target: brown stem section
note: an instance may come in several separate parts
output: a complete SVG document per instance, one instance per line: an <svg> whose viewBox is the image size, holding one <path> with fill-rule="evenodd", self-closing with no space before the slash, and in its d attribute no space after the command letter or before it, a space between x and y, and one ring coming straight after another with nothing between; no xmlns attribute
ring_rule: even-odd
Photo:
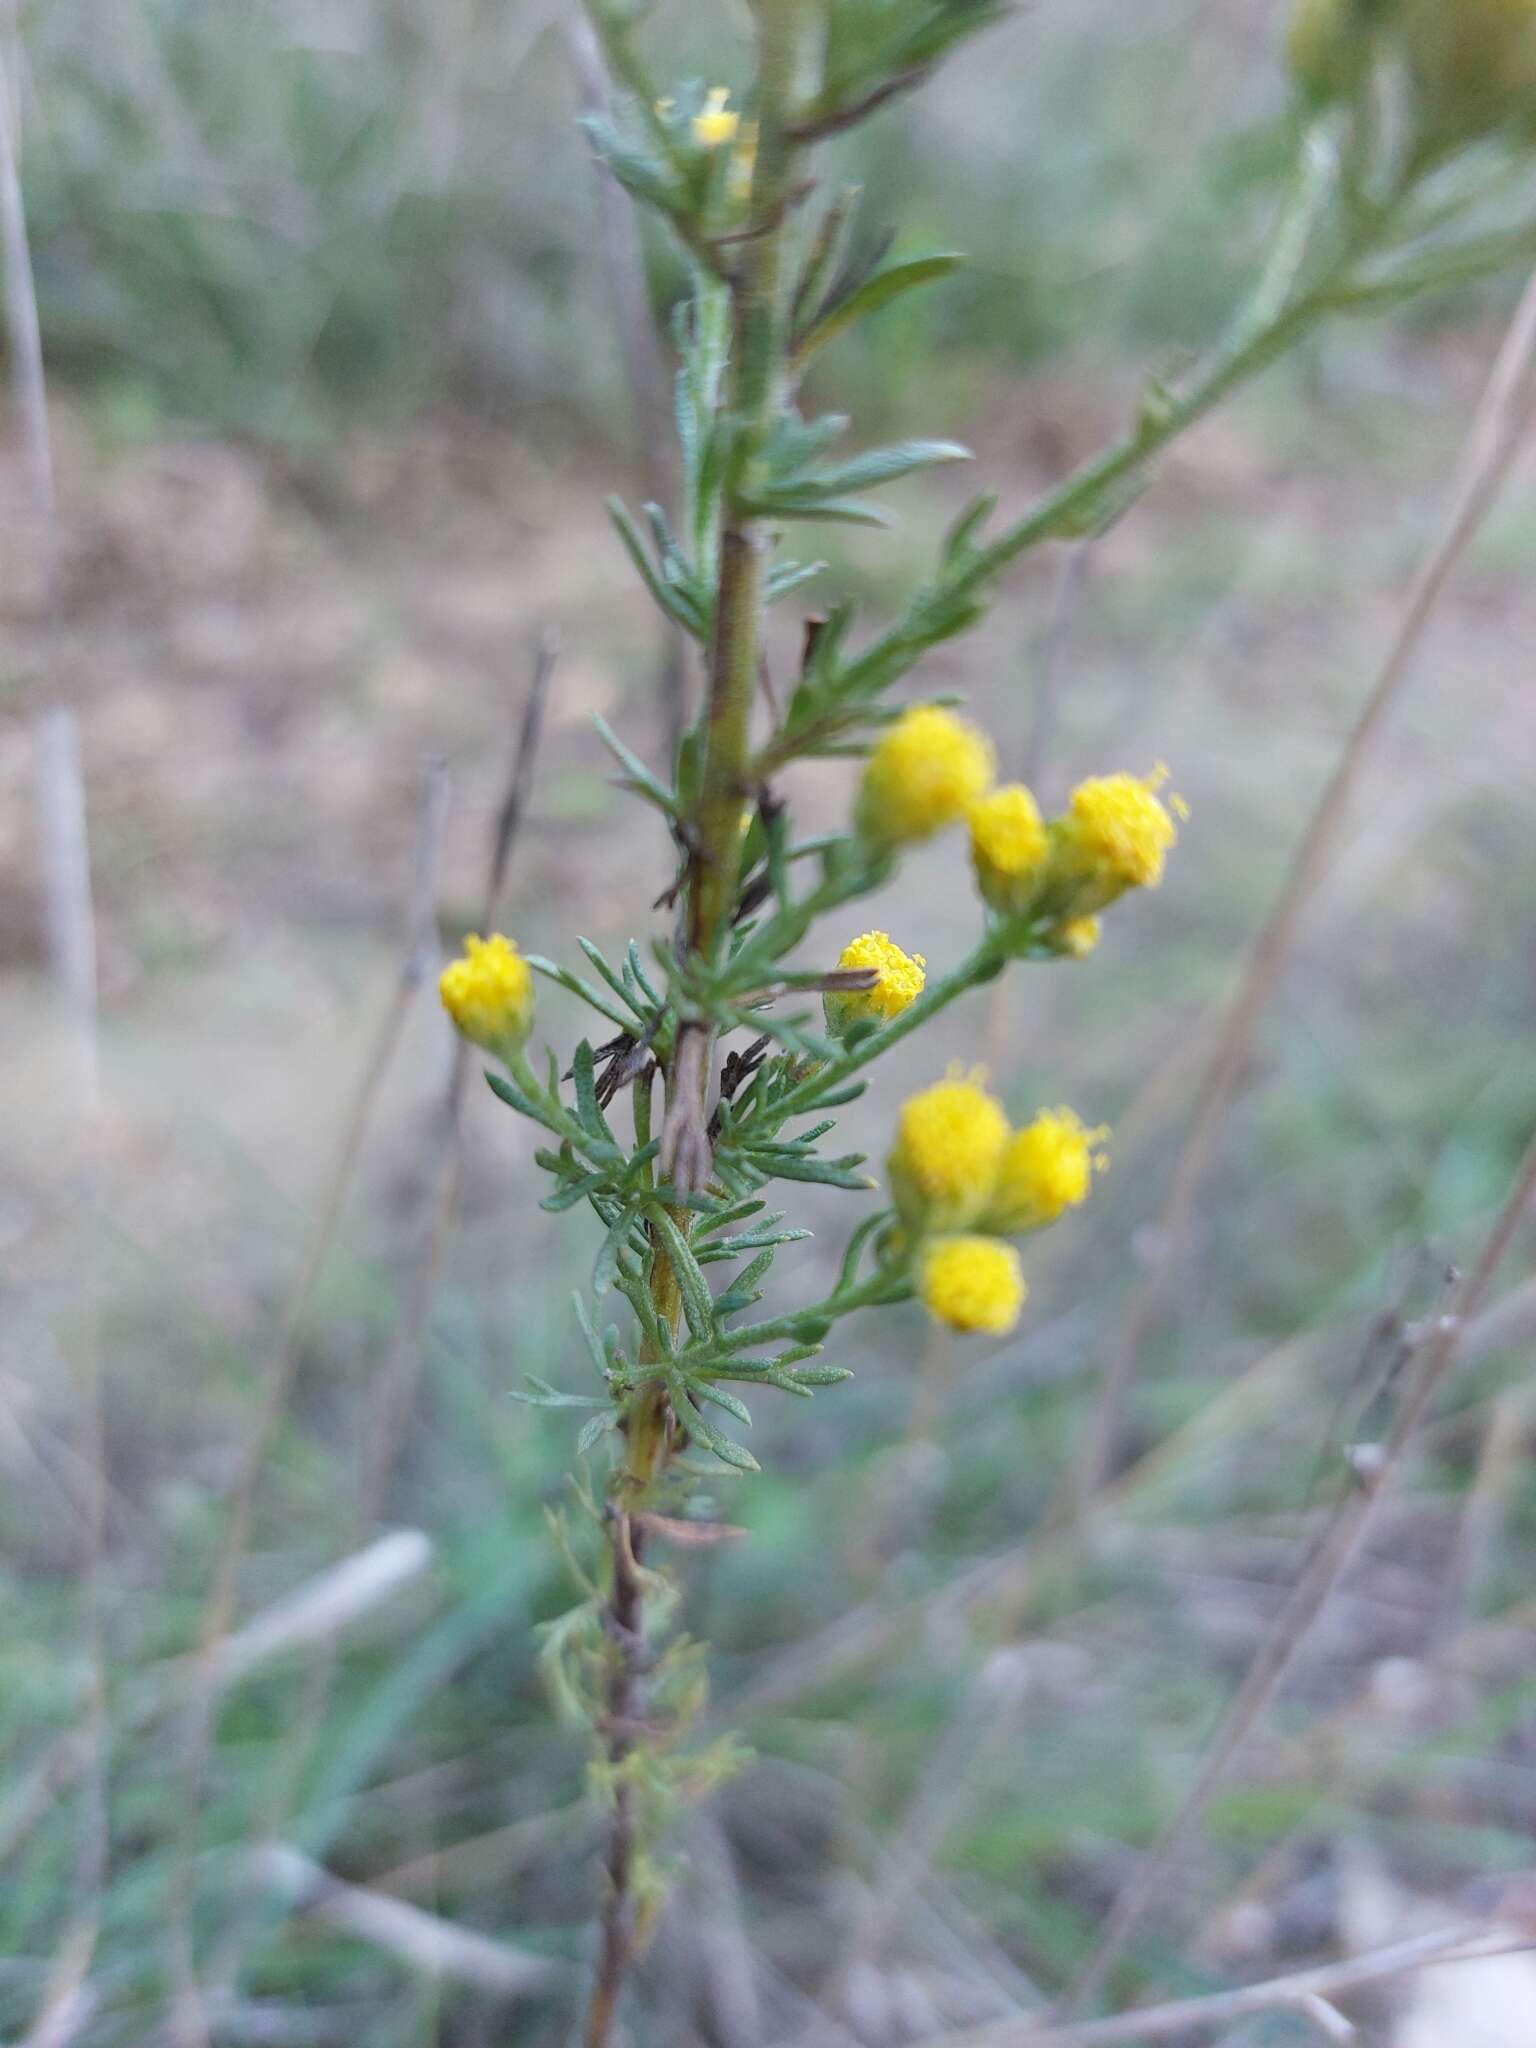
<svg viewBox="0 0 1536 2048"><path fill-rule="evenodd" d="M644 1665L643 1596L639 1554L643 1536L624 1507L617 1507L612 1522L613 1579L605 1621L612 1661L607 1700L607 1759L616 1776L605 1858L606 1892L597 1972L583 2031L583 2048L606 2048L614 2027L620 1993L636 1948L636 1915L633 1881L637 1842L634 1788L623 1772L633 1750L639 1687Z"/></svg>
<svg viewBox="0 0 1536 2048"><path fill-rule="evenodd" d="M644 1634L644 1583L636 1509L644 1505L672 1457L673 1417L664 1386L649 1384L633 1397L625 1417L626 1459L610 1508L611 1582L603 1618L610 1654L604 1751L614 1782L605 1864L607 1884L598 1968L583 2031L583 2048L609 2048L624 1984L637 1947L635 1873L643 1850L630 1765L642 1736L643 1682L649 1659ZM688 947L705 961L714 954L734 910L750 761L750 718L760 670L766 536L744 504L739 479L728 485L723 505L700 791L687 833L690 855L683 920ZM810 17L804 0L762 0L759 9L759 138L749 211L754 232L740 242L739 266L730 277L732 348L727 401L738 439L738 464L748 469L770 430L782 397L788 336L783 275L784 226L799 148L793 124L812 99ZM712 1021L684 1016L670 1061L658 1171L683 1193L706 1185L712 1168L707 1106L716 1037ZM653 1252L651 1290L657 1318L676 1330L681 1308L676 1276L659 1246ZM674 1219L684 1233L693 1219L681 1208Z"/></svg>

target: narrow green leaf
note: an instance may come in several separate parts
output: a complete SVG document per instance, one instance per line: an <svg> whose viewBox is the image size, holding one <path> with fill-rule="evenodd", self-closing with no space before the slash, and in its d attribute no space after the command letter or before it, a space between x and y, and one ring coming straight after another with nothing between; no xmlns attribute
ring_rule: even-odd
<svg viewBox="0 0 1536 2048"><path fill-rule="evenodd" d="M649 1211L650 1219L660 1238L677 1280L690 1333L697 1342L706 1341L714 1335L715 1317L713 1298L706 1279L686 1239L664 1207L657 1205Z"/></svg>
<svg viewBox="0 0 1536 2048"><path fill-rule="evenodd" d="M674 1402L681 1410L690 1435L724 1463L740 1471L755 1472L761 1470L758 1462L746 1448L731 1439L705 1418L697 1405L685 1394L680 1386L674 1386Z"/></svg>
<svg viewBox="0 0 1536 2048"><path fill-rule="evenodd" d="M556 1214L564 1213L582 1201L611 1186L611 1175L607 1169L601 1169L565 1182L553 1193L542 1200L539 1206L548 1213Z"/></svg>
<svg viewBox="0 0 1536 2048"><path fill-rule="evenodd" d="M706 1382L690 1382L690 1393L697 1400L707 1400L730 1415L745 1427L749 1428L753 1425L750 1411L739 1398Z"/></svg>
<svg viewBox="0 0 1536 2048"><path fill-rule="evenodd" d="M743 510L764 517L814 519L879 529L889 529L894 523L890 516L877 508L853 499L823 498L813 493L786 490L765 491L741 501Z"/></svg>
<svg viewBox="0 0 1536 2048"><path fill-rule="evenodd" d="M776 604L806 584L824 573L828 565L823 560L804 564L785 562L770 572L766 584L766 601L770 606Z"/></svg>
<svg viewBox="0 0 1536 2048"><path fill-rule="evenodd" d="M611 1143L616 1142L598 1104L596 1089L595 1056L590 1041L584 1038L578 1044L574 1053L572 1069L577 1115L585 1130L593 1137Z"/></svg>
<svg viewBox="0 0 1536 2048"><path fill-rule="evenodd" d="M530 953L523 955L531 970L563 987L580 998L620 1030L628 1030L634 1020L628 1012L617 1009L591 982L543 955Z"/></svg>
<svg viewBox="0 0 1536 2048"><path fill-rule="evenodd" d="M646 1022L646 1012L626 984L621 974L615 972L598 946L584 936L578 935L577 943L614 995L631 1010L639 1021Z"/></svg>
<svg viewBox="0 0 1536 2048"><path fill-rule="evenodd" d="M788 1376L802 1388L829 1387L847 1380L854 1376L850 1369L832 1365L812 1366L808 1365L795 1368Z"/></svg>
<svg viewBox="0 0 1536 2048"><path fill-rule="evenodd" d="M606 1233L598 1252L593 1271L593 1292L600 1297L605 1295L613 1285L618 1274L620 1252L625 1249L632 1222L627 1209L621 1210Z"/></svg>
<svg viewBox="0 0 1536 2048"><path fill-rule="evenodd" d="M956 252L938 252L891 265L869 277L853 291L818 315L796 342L796 359L802 361L861 319L882 309L907 292L950 275L965 259Z"/></svg>
<svg viewBox="0 0 1536 2048"><path fill-rule="evenodd" d="M510 1389L511 1398L525 1405L553 1409L584 1409L609 1408L607 1402L584 1396L562 1393L535 1375L527 1374L525 1378L528 1391Z"/></svg>
<svg viewBox="0 0 1536 2048"><path fill-rule="evenodd" d="M643 537L627 509L616 496L606 500L609 515L637 571L654 601L662 611L696 638L704 638L705 621L691 593L665 580L657 571L646 549Z"/></svg>
<svg viewBox="0 0 1536 2048"><path fill-rule="evenodd" d="M617 1427L617 1417L611 1407L604 1412L593 1415L583 1426L576 1440L575 1453L578 1458L587 1455L604 1435Z"/></svg>
<svg viewBox="0 0 1536 2048"><path fill-rule="evenodd" d="M522 1115L559 1135L563 1135L561 1122L548 1106L526 1092L510 1077L486 1069L485 1078L493 1093Z"/></svg>
<svg viewBox="0 0 1536 2048"><path fill-rule="evenodd" d="M935 466L973 459L970 451L958 443L947 441L914 440L880 449L868 450L841 463L805 472L786 480L785 489L804 494L822 494L833 498L878 487Z"/></svg>
<svg viewBox="0 0 1536 2048"><path fill-rule="evenodd" d="M609 1368L609 1359L605 1345L598 1335L584 1300L579 1291L573 1291L571 1299L578 1323L594 1365L600 1376L605 1376Z"/></svg>

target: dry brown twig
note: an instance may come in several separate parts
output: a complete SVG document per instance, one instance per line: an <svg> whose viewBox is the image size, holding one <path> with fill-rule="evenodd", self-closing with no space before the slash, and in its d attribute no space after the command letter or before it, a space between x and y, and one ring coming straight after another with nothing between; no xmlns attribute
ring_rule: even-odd
<svg viewBox="0 0 1536 2048"><path fill-rule="evenodd" d="M1463 1331L1485 1305L1494 1279L1536 1189L1536 1143L1533 1139L1518 1169L1507 1198L1470 1273L1457 1292L1453 1311L1438 1318L1401 1360L1401 1393L1389 1430L1366 1465L1357 1464L1329 1522L1220 1723L1180 1809L1143 1860L1111 1910L1094 1951L1062 2007L1073 2014L1095 1996L1187 1846L1242 1745L1280 1687L1310 1627L1358 1551L1377 1508L1395 1480L1405 1452L1458 1356Z"/></svg>
<svg viewBox="0 0 1536 2048"><path fill-rule="evenodd" d="M609 170L595 162L601 250L641 455L644 488L648 498L671 514L676 502L677 484L672 458L671 405L668 378L657 335L637 212ZM673 756L687 724L686 679L687 639L679 625L662 621L659 687L663 734L669 760ZM585 12L576 6L565 23L565 35L584 113L606 115L609 109L609 81L597 35Z"/></svg>
<svg viewBox="0 0 1536 2048"><path fill-rule="evenodd" d="M1034 1678L1027 1651L1002 1651L987 1664L972 1683L963 1708L937 1744L909 1807L891 1839L882 1843L881 1871L831 1973L834 1982L861 1964L876 1960L889 1932L921 1885L945 1841L979 1797L977 1780L1017 1730Z"/></svg>
<svg viewBox="0 0 1536 2048"><path fill-rule="evenodd" d="M365 1440L358 1495L352 1514L353 1531L360 1541L382 1510L403 1431L419 1379L428 1322L454 1218L461 1160L461 1110L471 1068L468 1042L457 1037L428 1158L425 1226L396 1333L380 1374L380 1391ZM481 929L491 931L497 922L513 853L526 815L549 693L559 654L559 638L553 628L545 628L535 642L532 674L514 742L510 772L495 818L481 907ZM334 1635L326 1635L310 1670L300 1702L299 1726L312 1729L320 1724L333 1682L338 1651ZM294 1744L276 1777L263 1828L269 1847L277 1844L285 1828L305 1754L303 1741ZM234 1929L226 1942L218 1973L221 1982L234 1979L245 1930ZM428 957L436 958L435 908Z"/></svg>
<svg viewBox="0 0 1536 2048"><path fill-rule="evenodd" d="M86 1673L86 1709L74 1756L79 1775L79 1823L72 1905L51 1966L43 2006L26 2040L38 2048L61 2048L85 2023L94 2004L85 1984L99 1934L108 1858L107 1685L101 1578L108 1490L101 1378L101 1335L90 1279L82 1270L80 1327L73 1348L79 1402L82 1487L77 1573L80 1626ZM71 1068L65 1095L79 1124L76 1201L84 1233L81 1243L81 1269L94 1252L94 1231L102 1209L97 950L85 787L78 724L72 711L61 707L41 713L34 726L39 847L49 965L64 1015ZM0 74L0 118L8 118L6 80ZM14 163L0 163L0 174L14 178Z"/></svg>
<svg viewBox="0 0 1536 2048"><path fill-rule="evenodd" d="M392 1954L415 1973L453 1978L499 2000L509 2000L544 1991L560 1973L558 1965L509 1944L455 1924L407 1902L341 1880L297 1850L285 1845L273 1845L252 1852L248 1866L255 1881L287 1898L295 1912L320 1921Z"/></svg>
<svg viewBox="0 0 1536 2048"><path fill-rule="evenodd" d="M929 2048L1140 2048L1143 2043L1215 2030L1264 2013L1294 2010L1316 2019L1318 2001L1328 2005L1337 1997L1417 1971L1509 1952L1514 1943L1487 1922L1469 1922L1413 1938L1354 1958L1291 1973L1231 1991L1168 2002L1098 2020L1047 2026L1010 2022L948 2034L929 2044Z"/></svg>
<svg viewBox="0 0 1536 2048"><path fill-rule="evenodd" d="M37 300L19 171L20 155L15 83L0 63L0 245L4 258L5 291L11 379L32 492L39 519L39 538L47 596L53 597L57 567L57 534L54 471Z"/></svg>
<svg viewBox="0 0 1536 2048"><path fill-rule="evenodd" d="M1301 918L1327 869L1359 780L1381 728L1399 696L1440 598L1497 496L1530 421L1536 353L1536 280L1533 276L1507 331L1465 442L1442 530L1414 579L1395 633L1370 693L1298 845L1279 897L1249 951L1237 988L1221 1023L1217 1045L1197 1089L1195 1111L1151 1235L1155 1248L1152 1264L1129 1304L1114 1338L1075 1480L1077 1510L1095 1493L1110 1467L1139 1356L1166 1305L1219 1131L1252 1050L1258 1025L1293 949Z"/></svg>
<svg viewBox="0 0 1536 2048"><path fill-rule="evenodd" d="M425 1224L396 1333L379 1375L379 1389L365 1456L358 1510L358 1526L365 1529L381 1510L420 1374L426 1331L452 1229L460 1175L462 1107L475 1056L467 1040L456 1035L448 1079L428 1157ZM544 628L535 644L532 675L516 736L509 775L496 816L480 910L480 931L491 932L498 922L511 859L526 814L549 695L559 654L559 636L553 628Z"/></svg>
<svg viewBox="0 0 1536 2048"><path fill-rule="evenodd" d="M318 1291L340 1224L360 1153L394 1062L417 991L430 966L435 944L435 908L448 799L447 770L440 758L427 763L418 818L404 953L396 984L365 1058L298 1280L289 1301L275 1359L265 1379L258 1413L235 1478L230 1509L200 1631L197 1673L192 1688L183 1759L183 1852L166 1905L166 1934L178 1996L176 2025L178 2040L202 2048L209 2036L198 1986L190 1926L193 1878L192 1840L203 1792L217 1700L225 1682L240 1568L247 1548L257 1488L301 1362Z"/></svg>

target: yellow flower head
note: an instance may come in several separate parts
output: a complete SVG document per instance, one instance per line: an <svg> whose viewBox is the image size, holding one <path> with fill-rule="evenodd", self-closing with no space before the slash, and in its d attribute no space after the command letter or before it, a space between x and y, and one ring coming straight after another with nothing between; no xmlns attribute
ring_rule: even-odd
<svg viewBox="0 0 1536 2048"><path fill-rule="evenodd" d="M905 1010L925 987L925 957L905 954L884 932L872 931L852 940L841 952L837 964L840 969L873 969L878 976L873 986L865 990L828 993L823 1002L828 1030L840 1038L858 1024L884 1024Z"/></svg>
<svg viewBox="0 0 1536 2048"><path fill-rule="evenodd" d="M954 1074L908 1099L900 1113L896 1143L888 1161L893 1194L904 1219L916 1228L950 1230L972 1223L988 1205L1010 1129L1002 1106L973 1078Z"/></svg>
<svg viewBox="0 0 1536 2048"><path fill-rule="evenodd" d="M857 829L871 843L888 847L924 839L962 817L991 784L995 762L992 744L978 728L937 704L910 708L886 731L866 765L856 810Z"/></svg>
<svg viewBox="0 0 1536 2048"><path fill-rule="evenodd" d="M971 804L968 815L973 863L982 900L1001 915L1017 915L1027 910L1037 892L1039 880L1047 860L1049 841L1035 798L1024 785L1012 784L1000 787Z"/></svg>
<svg viewBox="0 0 1536 2048"><path fill-rule="evenodd" d="M1072 793L1068 812L1057 826L1057 856L1074 886L1070 891L1074 916L1089 915L1131 888L1159 886L1167 852L1177 841L1175 818L1188 816L1181 798L1172 798L1166 807L1158 794L1169 772L1161 766L1145 779L1122 773L1085 780Z"/></svg>
<svg viewBox="0 0 1536 2048"><path fill-rule="evenodd" d="M1031 1123L1013 1134L1002 1156L993 1201L985 1217L986 1227L1008 1235L1039 1229L1054 1221L1068 1208L1081 1205L1090 1194L1093 1173L1108 1164L1099 1148L1108 1134L1106 1128L1088 1129L1069 1107L1040 1112Z"/></svg>
<svg viewBox="0 0 1536 2048"><path fill-rule="evenodd" d="M1097 947L1102 933L1101 920L1096 916L1083 916L1066 920L1050 935L1060 951L1070 957L1080 959L1088 957Z"/></svg>
<svg viewBox="0 0 1536 2048"><path fill-rule="evenodd" d="M534 1003L531 969L510 940L498 933L485 940L471 932L464 941L464 953L441 973L439 987L443 1005L462 1034L470 1041L505 1058L522 1050L532 1026Z"/></svg>
<svg viewBox="0 0 1536 2048"><path fill-rule="evenodd" d="M1005 1335L1016 1326L1027 1292L1018 1256L1012 1247L988 1236L956 1235L930 1239L918 1249L918 1295L936 1320L960 1332Z"/></svg>
<svg viewBox="0 0 1536 2048"><path fill-rule="evenodd" d="M740 114L728 109L729 88L716 86L707 95L703 109L693 117L691 127L694 140L699 147L710 150L734 142L740 127Z"/></svg>

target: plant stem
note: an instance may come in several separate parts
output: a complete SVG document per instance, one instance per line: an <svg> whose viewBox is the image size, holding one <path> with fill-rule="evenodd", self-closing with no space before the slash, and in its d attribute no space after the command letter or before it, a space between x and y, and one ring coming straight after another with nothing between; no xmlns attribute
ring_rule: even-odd
<svg viewBox="0 0 1536 2048"><path fill-rule="evenodd" d="M646 1663L644 1584L642 1565L643 1533L632 1512L664 1470L670 1454L672 1421L664 1381L644 1384L631 1399L625 1419L626 1455L608 1515L610 1578L603 1619L610 1660L605 1705L604 1749L613 1787L604 1862L606 1886L597 1970L583 2029L583 2048L607 2048L616 2017L619 1997L636 1949L635 1869L639 1850L635 1788L626 1768L636 1748L640 1686ZM658 1320L675 1329L680 1315L679 1289L671 1263L658 1247L651 1266L651 1300ZM637 1143L649 1120L649 1089L636 1093ZM656 1363L657 1348L648 1341L641 1351L642 1362Z"/></svg>
<svg viewBox="0 0 1536 2048"><path fill-rule="evenodd" d="M761 652L767 536L760 522L742 513L739 481L754 460L783 402L789 323L783 277L785 225L799 148L790 130L809 97L804 59L809 11L804 0L764 0L759 14L758 141L750 203L752 231L742 243L740 268L729 277L732 355L726 400L736 447L730 481L723 496L699 797L689 824L690 859L684 922L691 951L709 959L729 928L739 871L741 823L748 792L750 717ZM638 1389L626 1414L627 1458L610 1518L612 1573L606 1616L612 1659L607 1702L607 1757L616 1777L605 1864L608 1887L597 1976L584 2027L584 2048L607 2048L635 1945L634 1877L638 1853L634 1792L624 1768L635 1748L636 1696L644 1655L644 1596L640 1557L641 1533L630 1512L665 1470L671 1452L672 1418L664 1382ZM670 1068L660 1167L684 1191L708 1177L707 1102L715 1033L706 1023L685 1019L679 1027ZM659 1321L675 1329L680 1309L677 1275L658 1245L652 1266L652 1301ZM691 1218L681 1209L674 1220L685 1233Z"/></svg>
<svg viewBox="0 0 1536 2048"><path fill-rule="evenodd" d="M1002 926L989 929L975 946L949 974L930 984L907 1008L877 1030L861 1038L810 1074L775 1105L775 1114L781 1121L816 1110L822 1097L877 1058L1004 964L1014 943L1013 935Z"/></svg>
<svg viewBox="0 0 1536 2048"><path fill-rule="evenodd" d="M688 939L697 953L709 954L730 911L747 783L749 722L761 647L764 563L768 544L762 522L742 512L740 487L781 406L787 370L787 307L783 281L786 215L799 151L789 132L797 108L803 104L802 56L804 0L769 0L760 17L760 129L750 206L751 228L741 246L741 267L730 279L732 343L728 403L736 441L731 480L724 499L700 798L693 821L694 856L689 888Z"/></svg>
<svg viewBox="0 0 1536 2048"><path fill-rule="evenodd" d="M1117 442L1069 476L941 584L946 596L977 597L1004 569L1043 542L1089 531L1111 508L1116 490L1130 487L1155 456L1209 413L1227 395L1289 351L1310 329L1347 300L1347 278L1352 267L1391 226L1391 208L1344 240L1304 291L1297 288L1312 243L1338 192L1339 156L1324 127L1310 132L1299 152L1291 190L1265 265L1250 295L1203 365L1181 388L1152 390L1131 429ZM852 702L867 698L907 672L935 640L926 620L933 593L925 590L909 612L840 670L838 695ZM753 762L753 776L764 777L805 750L807 734L800 732L771 739Z"/></svg>
<svg viewBox="0 0 1536 2048"><path fill-rule="evenodd" d="M611 1521L612 1580L605 1618L612 1660L607 1699L607 1759L614 1776L611 1812L604 1861L607 1889L601 1932L599 1962L583 2030L583 2048L605 2048L611 2037L622 1987L636 1947L634 1879L637 1850L635 1792L625 1770L634 1747L637 1695L644 1648L644 1599L638 1547L642 1539L626 1508L618 1507Z"/></svg>

